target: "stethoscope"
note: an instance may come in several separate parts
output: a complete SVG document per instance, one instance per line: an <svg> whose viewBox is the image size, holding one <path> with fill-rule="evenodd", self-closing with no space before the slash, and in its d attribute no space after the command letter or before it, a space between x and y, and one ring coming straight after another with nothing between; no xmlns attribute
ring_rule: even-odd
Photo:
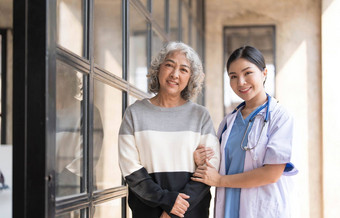
<svg viewBox="0 0 340 218"><path fill-rule="evenodd" d="M271 99L271 96L267 94L266 94L268 99L266 103L257 109L250 118L246 129L243 135L242 140L240 144L241 149L245 151L249 151L253 149L257 146L262 135L263 130L265 126L266 125L267 125L269 118L269 107ZM266 107L267 107L266 114L261 130L260 135L254 147L248 147L248 145L244 146L243 145L244 140L247 134L249 127L254 121L259 112ZM233 114L239 110L239 109L245 105L245 101L236 107L232 113ZM223 134L227 127L227 124L226 124L221 134L220 141L221 144L221 139Z"/></svg>

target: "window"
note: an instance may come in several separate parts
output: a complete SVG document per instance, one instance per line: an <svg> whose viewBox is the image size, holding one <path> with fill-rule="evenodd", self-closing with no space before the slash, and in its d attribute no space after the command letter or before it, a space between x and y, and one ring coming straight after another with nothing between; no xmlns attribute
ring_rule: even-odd
<svg viewBox="0 0 340 218"><path fill-rule="evenodd" d="M85 12L84 1L74 0L57 0L57 40L58 44L80 56L84 56L84 48L85 36L84 32L85 24L85 18L84 14Z"/></svg>
<svg viewBox="0 0 340 218"><path fill-rule="evenodd" d="M93 187L94 190L105 190L114 187L118 187L122 185L122 179L118 162L118 133L122 117L122 92L119 90L98 80L94 80L94 97L93 120Z"/></svg>
<svg viewBox="0 0 340 218"><path fill-rule="evenodd" d="M179 9L178 11L179 5L179 1L177 0L170 0L169 3L169 16L170 34L170 38L173 42L174 41L179 39Z"/></svg>
<svg viewBox="0 0 340 218"><path fill-rule="evenodd" d="M147 50L148 46L148 32L149 24L147 20L140 11L139 12L136 5L130 7L130 12L129 16L130 20L129 27L129 70L128 79L130 83L136 86L143 91L147 93L147 81L146 74L147 76L148 56Z"/></svg>
<svg viewBox="0 0 340 218"><path fill-rule="evenodd" d="M182 18L181 27L181 41L183 41L185 43L189 44L190 39L189 38L190 25L189 23L190 11L188 3L188 1L180 1L181 5L182 5L181 10L181 20Z"/></svg>
<svg viewBox="0 0 340 218"><path fill-rule="evenodd" d="M13 144L26 146L14 146L16 161L13 172L17 178L24 176L24 181L16 180L18 188L15 193L16 208L25 209L15 211L16 216L22 217L37 213L53 218L87 217L128 217L127 198L128 191L120 171L118 161L118 134L123 114L127 106L140 99L152 96L147 90L148 82L146 76L151 59L166 41L185 39L186 44L194 42L199 54L203 57L203 23L195 20L203 15L203 1L199 0L196 4L190 4L195 0L187 0L182 3L178 0L59 0L55 1L43 1L44 4L33 6L28 2L15 1L15 56L19 61L15 68L16 87L14 96L19 96L14 106L18 112L14 120L17 138ZM196 24L195 30L188 28L191 22ZM31 162L39 162L39 168ZM4 37L1 33L0 40L4 42ZM1 117L2 125L5 120ZM5 58L1 52L1 59ZM3 43L0 49L4 50Z"/></svg>
<svg viewBox="0 0 340 218"><path fill-rule="evenodd" d="M267 79L265 85L265 89L267 93L273 96L275 95L275 26L235 26L231 27L224 27L224 69L225 69L224 76L224 113L226 114L231 112L242 100L234 93L230 87L229 82L229 78L227 73L225 67L225 65L229 57L234 50L242 46L247 45L253 46L260 50L263 55L265 59L268 72Z"/></svg>
<svg viewBox="0 0 340 218"><path fill-rule="evenodd" d="M166 21L165 19L168 8L169 7L165 7L166 0L155 0L157 1L153 1L152 11L152 15L155 19L155 20L159 26L160 26L163 31L166 31Z"/></svg>
<svg viewBox="0 0 340 218"><path fill-rule="evenodd" d="M119 77L122 77L123 73L122 62L122 55L123 45L121 40L122 36L122 2L118 0L111 1L103 0L94 0L94 31L93 35L94 39L94 61L98 66Z"/></svg>
<svg viewBox="0 0 340 218"><path fill-rule="evenodd" d="M62 62L58 61L57 63L56 88L56 196L59 197L82 193L86 191L84 175L86 167L84 167L84 154L85 128L84 124L86 115L85 106L83 99L83 88L85 75L80 71Z"/></svg>

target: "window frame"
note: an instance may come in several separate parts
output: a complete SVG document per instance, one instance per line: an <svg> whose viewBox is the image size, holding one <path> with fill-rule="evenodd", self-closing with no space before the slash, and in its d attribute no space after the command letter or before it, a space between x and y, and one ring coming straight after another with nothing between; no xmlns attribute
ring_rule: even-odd
<svg viewBox="0 0 340 218"><path fill-rule="evenodd" d="M130 96L139 99L150 97L149 93L144 92L128 82L129 72L129 7L134 7L143 14L149 25L147 42L148 48L148 65L151 61L152 31L156 32L164 42L170 40L169 31L169 0L165 0L165 26L164 31L152 16L152 0L148 0L147 8L138 0L121 0L122 10L122 77L118 77L94 63L93 30L94 0L82 0L84 13L84 29L83 55L79 56L56 44L57 2L47 0L38 3L27 1L14 1L13 6L14 17L13 22L14 29L13 46L13 59L16 63L13 67L13 115L13 187L13 217L53 217L77 210L85 209L87 217L91 217L94 207L101 203L117 199L122 199L122 217L126 218L128 211L126 198L128 193L126 185L123 180L121 186L96 191L92 190L93 182L93 160L92 156L93 146L92 138L93 134L94 80L98 80L122 92L122 117L129 104L128 100ZM55 180L56 176L56 72L57 60L85 73L84 90L85 119L84 126L84 156L86 169L84 177L87 192L74 195L56 198L55 192L56 186ZM180 11L183 4L177 0L179 5L177 17L180 29L182 20ZM204 51L203 23L196 28L202 33L201 47ZM201 6L204 10L204 1L200 0ZM181 35L177 35L180 41Z"/></svg>
<svg viewBox="0 0 340 218"><path fill-rule="evenodd" d="M0 31L1 39L1 111L0 115L1 119L1 144L6 144L7 142L7 130L6 132L7 126L7 76L7 29L2 29L1 27Z"/></svg>

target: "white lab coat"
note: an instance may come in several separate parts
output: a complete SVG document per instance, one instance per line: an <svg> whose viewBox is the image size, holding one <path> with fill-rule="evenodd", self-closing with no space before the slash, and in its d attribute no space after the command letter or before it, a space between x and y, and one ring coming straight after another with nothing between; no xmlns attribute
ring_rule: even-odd
<svg viewBox="0 0 340 218"><path fill-rule="evenodd" d="M246 152L244 167L244 172L249 171L267 164L282 164L290 162L292 145L293 121L292 117L280 106L274 98L271 98L269 109L269 119L268 124L264 127L262 135L256 148ZM275 183L253 188L242 188L240 196L240 218L285 218L290 217L290 209L288 200L289 184L289 179L288 175L294 175L298 172L295 168L291 171L283 174L279 180ZM221 161L219 173L225 176L225 146L237 114L236 112L226 116L221 123L217 134L219 138L226 123L227 127L222 136L221 145ZM267 108L264 108L255 119L251 130L248 136L248 146L254 147L260 135ZM224 218L225 204L225 188L221 187L216 189L215 210L215 218Z"/></svg>

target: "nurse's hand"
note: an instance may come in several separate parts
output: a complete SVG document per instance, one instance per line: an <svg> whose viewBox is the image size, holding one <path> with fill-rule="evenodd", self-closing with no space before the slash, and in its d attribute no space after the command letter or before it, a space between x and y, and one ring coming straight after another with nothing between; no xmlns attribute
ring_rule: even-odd
<svg viewBox="0 0 340 218"><path fill-rule="evenodd" d="M199 166L204 165L206 160L210 160L214 155L214 152L212 148L211 147L207 147L203 145L199 145L194 152L194 159L196 166Z"/></svg>
<svg viewBox="0 0 340 218"><path fill-rule="evenodd" d="M194 181L201 182L206 184L210 186L214 186L218 187L220 186L221 178L222 177L216 169L210 164L208 160L206 160L206 165L200 166L197 168L195 172L191 178Z"/></svg>
<svg viewBox="0 0 340 218"><path fill-rule="evenodd" d="M175 203L171 211L169 212L179 217L184 217L184 215L190 205L186 199L188 199L191 197L183 193L179 193L179 194L176 199Z"/></svg>

